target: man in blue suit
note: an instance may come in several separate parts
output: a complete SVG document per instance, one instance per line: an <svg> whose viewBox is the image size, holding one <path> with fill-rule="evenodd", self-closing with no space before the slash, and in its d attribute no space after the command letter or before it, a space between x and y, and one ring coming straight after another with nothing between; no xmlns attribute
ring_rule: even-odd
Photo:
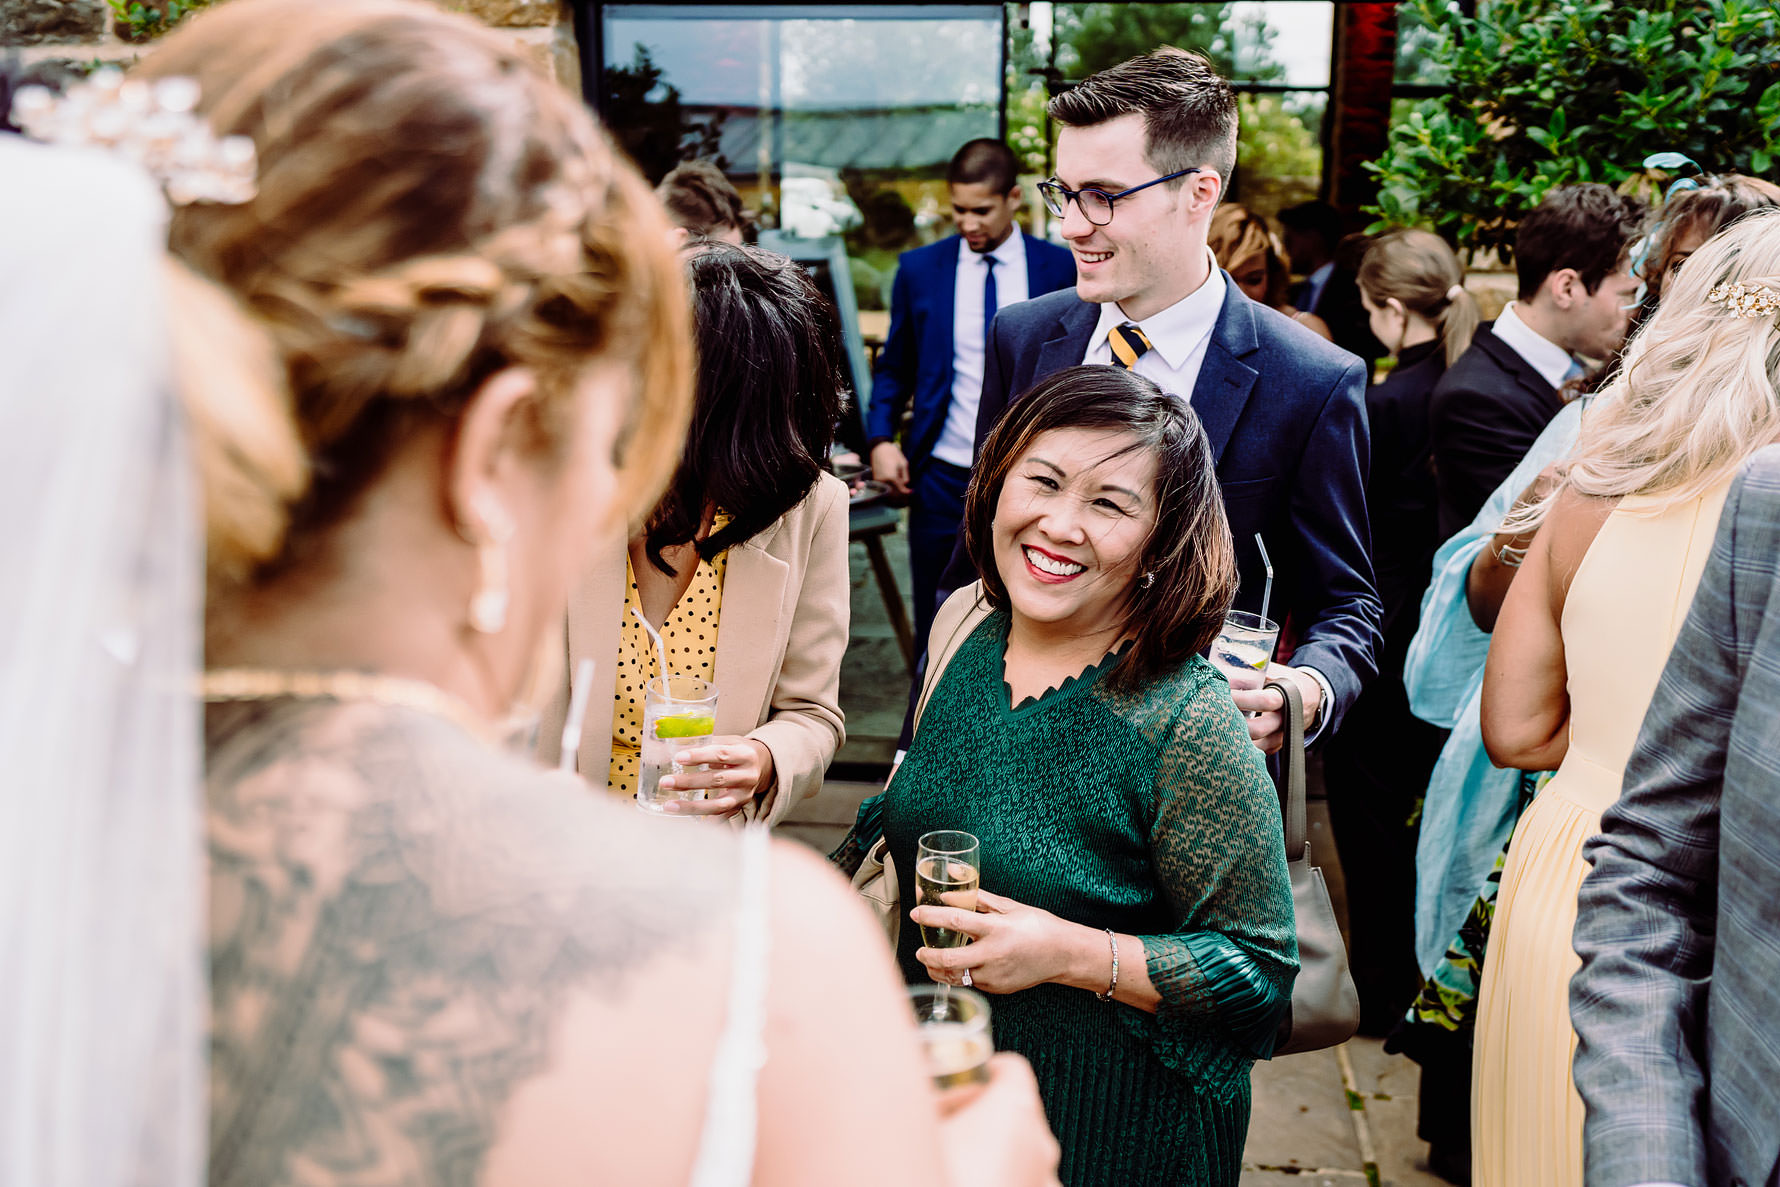
<svg viewBox="0 0 1780 1187"><path fill-rule="evenodd" d="M1291 667L1274 666L1300 683L1311 730L1332 729L1375 671L1382 607L1374 588L1364 487L1370 460L1364 404L1365 369L1357 358L1242 294L1206 248L1209 220L1236 162L1237 108L1231 87L1200 56L1165 47L1099 73L1050 101L1050 116L1062 126L1056 148L1057 177L1039 187L1076 259L1076 287L1005 310L993 324L976 429L979 447L1012 401L1049 373L1084 362L1128 366L1192 404L1210 440L1238 553L1241 609L1259 611L1265 571L1254 537L1261 534L1276 574L1269 617L1288 620L1296 642ZM1270 753L1283 743L1282 696L1257 687L1234 693L1258 746ZM975 578L961 547L942 582L942 594Z"/></svg>
<svg viewBox="0 0 1780 1187"><path fill-rule="evenodd" d="M1070 252L1018 231L1015 220L1022 202L1015 155L1000 140L980 139L966 143L951 160L947 180L957 235L902 254L894 284L889 334L874 372L868 431L873 476L911 499L909 532L917 650L923 648L936 608L935 593L958 532L973 454L977 404L982 385L986 330L998 309L1072 285L1076 274ZM903 411L913 402L912 423L905 452L894 440Z"/></svg>

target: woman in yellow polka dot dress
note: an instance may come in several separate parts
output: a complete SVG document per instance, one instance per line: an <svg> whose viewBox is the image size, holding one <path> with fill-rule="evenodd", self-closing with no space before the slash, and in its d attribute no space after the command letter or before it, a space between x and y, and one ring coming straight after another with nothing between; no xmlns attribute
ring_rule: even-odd
<svg viewBox="0 0 1780 1187"><path fill-rule="evenodd" d="M699 361L698 390L688 439L677 474L642 528L597 561L570 601L567 670L592 659L594 692L576 765L584 779L616 796L633 797L638 781L645 684L660 673L657 651L638 614L660 633L670 675L704 678L719 689L715 736L683 765L706 768L664 778L663 788L706 789L707 799L674 805L677 811L774 822L800 800L815 793L845 733L837 686L849 630L848 513L846 486L824 470L844 384L831 317L819 292L797 264L758 249L709 244L687 257ZM556 759L562 697L541 732L544 758ZM597 690L613 688L611 728L605 730Z"/></svg>

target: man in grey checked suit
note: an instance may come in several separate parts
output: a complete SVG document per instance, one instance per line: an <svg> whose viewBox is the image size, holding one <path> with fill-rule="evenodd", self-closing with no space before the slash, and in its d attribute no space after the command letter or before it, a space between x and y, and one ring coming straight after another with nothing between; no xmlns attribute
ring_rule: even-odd
<svg viewBox="0 0 1780 1187"><path fill-rule="evenodd" d="M1587 1109L1585 1157L1587 1187L1663 1184L1751 1187L1780 1183L1780 837L1780 446L1757 453L1728 496L1710 558L1628 764L1622 796L1585 850L1595 869L1583 883L1574 941L1583 963L1571 986L1571 1016L1579 1039L1573 1074Z"/></svg>

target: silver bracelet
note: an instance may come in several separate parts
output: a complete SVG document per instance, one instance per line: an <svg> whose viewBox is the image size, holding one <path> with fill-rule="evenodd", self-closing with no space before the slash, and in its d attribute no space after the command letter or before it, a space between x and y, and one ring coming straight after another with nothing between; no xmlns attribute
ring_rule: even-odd
<svg viewBox="0 0 1780 1187"><path fill-rule="evenodd" d="M1110 927L1105 929L1111 949L1112 966L1110 983L1107 990L1096 994L1097 998L1103 1002L1112 1001L1118 983L1119 959L1117 940L1116 935Z"/></svg>

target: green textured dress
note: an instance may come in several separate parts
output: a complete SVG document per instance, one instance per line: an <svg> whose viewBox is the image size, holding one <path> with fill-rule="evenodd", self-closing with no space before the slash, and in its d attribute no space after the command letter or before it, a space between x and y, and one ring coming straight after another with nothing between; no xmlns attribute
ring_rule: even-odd
<svg viewBox="0 0 1780 1187"><path fill-rule="evenodd" d="M1003 676L1008 614L996 611L962 643L934 689L905 760L884 796L884 829L897 870L912 870L917 837L934 829L961 829L980 838L982 888L1085 925L1141 937L1161 1006L1156 1015L1051 983L991 999L996 1046L1024 1055L1034 1066L1049 1121L1061 1144L1065 1185L1236 1185L1249 1117L1251 1061L1269 1055L1297 965L1295 931L1277 795L1221 676L1199 656L1135 695L1117 694L1100 679L1107 662L1014 709ZM920 930L907 922L915 879L902 878L905 919L897 958L912 984L932 980L914 957Z"/></svg>

